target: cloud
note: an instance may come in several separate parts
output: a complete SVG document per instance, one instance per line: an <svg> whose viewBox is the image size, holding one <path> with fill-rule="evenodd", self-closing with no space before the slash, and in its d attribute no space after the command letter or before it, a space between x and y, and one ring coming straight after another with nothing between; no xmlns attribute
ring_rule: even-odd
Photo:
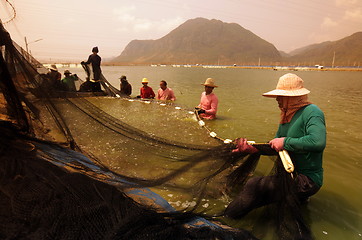
<svg viewBox="0 0 362 240"><path fill-rule="evenodd" d="M126 6L128 7L124 7L113 9L113 14L115 18L115 20L119 21L122 23L127 23L131 22L135 20L135 16L131 15L133 14L131 13L136 11L136 7L134 6Z"/></svg>
<svg viewBox="0 0 362 240"><path fill-rule="evenodd" d="M360 0L337 0L335 1L337 6L340 7L346 7L344 6L348 7L358 4Z"/></svg>
<svg viewBox="0 0 362 240"><path fill-rule="evenodd" d="M338 22L331 19L332 18L326 17L323 20L323 21L321 25L322 29L325 28L332 28L338 26Z"/></svg>
<svg viewBox="0 0 362 240"><path fill-rule="evenodd" d="M172 19L163 19L156 23L158 25L157 28L158 29L161 31L170 31L172 30L183 23L185 20L183 18L179 17L176 17Z"/></svg>
<svg viewBox="0 0 362 240"><path fill-rule="evenodd" d="M138 19L134 25L132 26L134 31L137 33L140 32L147 32L151 29L153 24L149 21L145 19Z"/></svg>
<svg viewBox="0 0 362 240"><path fill-rule="evenodd" d="M331 38L331 36L327 33L323 33L319 32L317 33L313 33L309 34L308 39L309 39L311 43L319 43L330 40Z"/></svg>
<svg viewBox="0 0 362 240"><path fill-rule="evenodd" d="M357 9L359 8L355 9L348 10L345 12L344 19L350 21L362 21L362 10L361 8Z"/></svg>
<svg viewBox="0 0 362 240"><path fill-rule="evenodd" d="M128 31L134 32L133 33L148 39L153 38L158 38L163 36L171 31L185 21L180 17L176 17L172 19L168 19L152 20L141 18L143 19L136 19L133 23L128 26Z"/></svg>
<svg viewBox="0 0 362 240"><path fill-rule="evenodd" d="M163 34L165 34L172 30L179 25L184 21L181 17L175 17L168 19L151 19L143 17L137 16L139 12L135 6L129 6L125 7L119 8L113 10L114 20L117 22L118 26L115 31L122 33L125 33L129 35L134 35L143 36L143 38L150 38L154 36L160 37Z"/></svg>
<svg viewBox="0 0 362 240"><path fill-rule="evenodd" d="M360 0L336 0L336 6L344 9L344 13L343 20L350 21L354 21L358 22L362 21L362 6Z"/></svg>

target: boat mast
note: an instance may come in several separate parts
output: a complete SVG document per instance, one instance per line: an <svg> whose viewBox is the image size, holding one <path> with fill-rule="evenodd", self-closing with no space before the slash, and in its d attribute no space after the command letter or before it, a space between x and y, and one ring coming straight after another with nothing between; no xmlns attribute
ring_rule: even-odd
<svg viewBox="0 0 362 240"><path fill-rule="evenodd" d="M335 50L334 53L332 63L332 68L334 68L335 58Z"/></svg>

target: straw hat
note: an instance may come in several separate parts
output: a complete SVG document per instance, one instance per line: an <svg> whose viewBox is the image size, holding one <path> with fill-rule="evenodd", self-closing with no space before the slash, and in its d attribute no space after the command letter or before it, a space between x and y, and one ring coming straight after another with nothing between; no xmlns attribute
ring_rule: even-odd
<svg viewBox="0 0 362 240"><path fill-rule="evenodd" d="M148 83L149 82L147 78L143 78L142 81L142 83Z"/></svg>
<svg viewBox="0 0 362 240"><path fill-rule="evenodd" d="M53 64L48 68L55 71L57 71L58 70L55 64Z"/></svg>
<svg viewBox="0 0 362 240"><path fill-rule="evenodd" d="M310 91L303 87L303 81L300 77L296 75L291 73L287 73L279 78L279 80L276 89L265 93L262 95L266 97L288 96L299 96L306 95L310 93Z"/></svg>
<svg viewBox="0 0 362 240"><path fill-rule="evenodd" d="M202 85L212 87L219 87L214 84L214 79L212 78L207 78L204 84L200 84Z"/></svg>
<svg viewBox="0 0 362 240"><path fill-rule="evenodd" d="M64 72L64 76L66 74L70 74L72 73L68 70L65 70Z"/></svg>

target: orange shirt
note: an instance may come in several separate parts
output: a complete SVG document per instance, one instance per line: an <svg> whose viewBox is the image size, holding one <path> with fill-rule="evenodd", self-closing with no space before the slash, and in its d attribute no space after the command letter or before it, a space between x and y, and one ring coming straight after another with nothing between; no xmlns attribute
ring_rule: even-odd
<svg viewBox="0 0 362 240"><path fill-rule="evenodd" d="M145 87L141 87L140 90L140 94L141 98L153 98L155 97L155 93L154 93L152 88L147 86Z"/></svg>

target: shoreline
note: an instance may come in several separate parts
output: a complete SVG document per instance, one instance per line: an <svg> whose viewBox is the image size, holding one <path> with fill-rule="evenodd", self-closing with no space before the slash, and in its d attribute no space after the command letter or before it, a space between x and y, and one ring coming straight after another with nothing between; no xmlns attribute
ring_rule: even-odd
<svg viewBox="0 0 362 240"><path fill-rule="evenodd" d="M362 71L362 67L321 67L323 68L304 66L305 67L291 66L256 66L222 65L204 65L198 64L194 65L190 64L168 64L170 65L162 64L123 64L106 62L101 64L104 66L113 66L136 67L165 67L188 68L211 68L215 69L219 68L226 69L226 68L231 69L261 69L279 71ZM59 68L64 68L69 67L80 68L82 64L78 63L54 63ZM43 66L49 68L52 63L42 63Z"/></svg>

